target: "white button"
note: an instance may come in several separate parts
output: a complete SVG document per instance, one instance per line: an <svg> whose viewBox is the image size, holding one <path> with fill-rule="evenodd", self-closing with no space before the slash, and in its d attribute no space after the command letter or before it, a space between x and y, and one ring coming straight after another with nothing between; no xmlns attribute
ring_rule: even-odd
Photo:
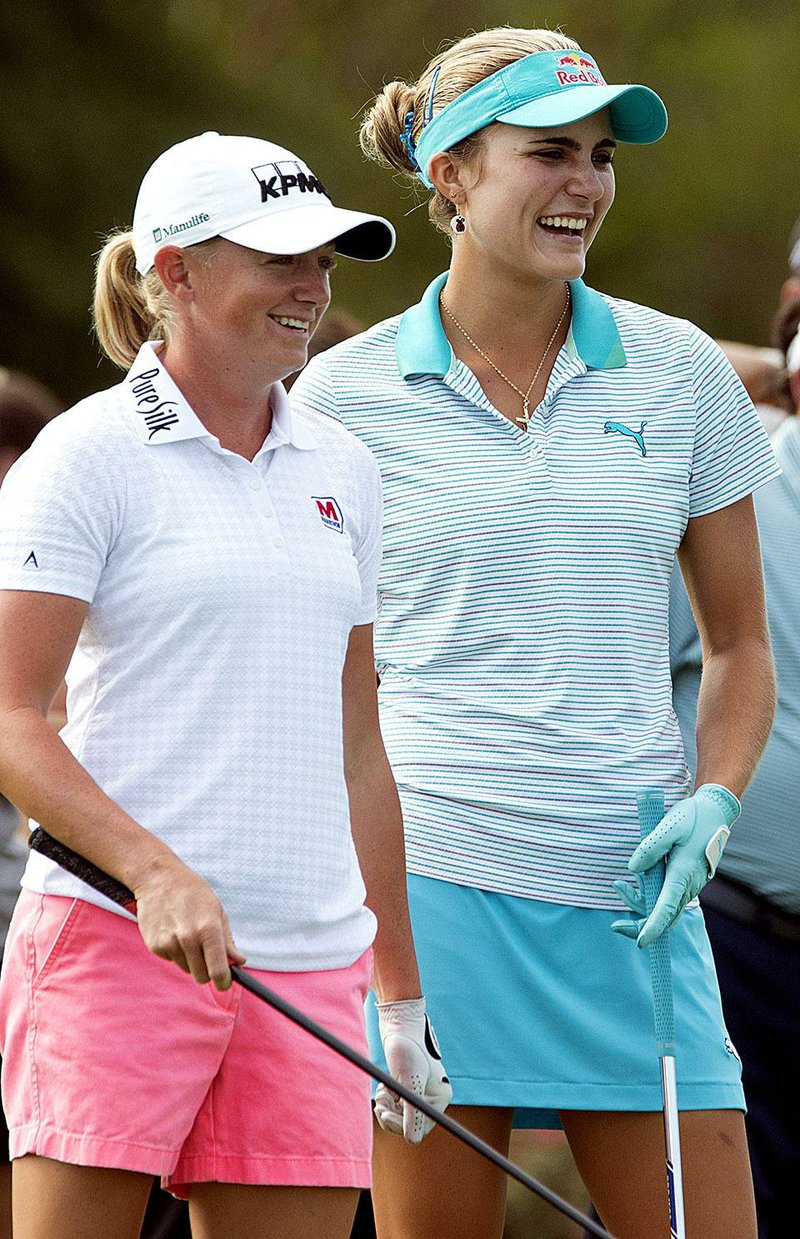
<svg viewBox="0 0 800 1239"><path fill-rule="evenodd" d="M284 545L284 539L280 537L274 537L273 540L273 546L276 548L282 548Z"/></svg>
<svg viewBox="0 0 800 1239"><path fill-rule="evenodd" d="M251 489L256 490L260 489L262 484L258 478L251 478L249 484Z"/></svg>

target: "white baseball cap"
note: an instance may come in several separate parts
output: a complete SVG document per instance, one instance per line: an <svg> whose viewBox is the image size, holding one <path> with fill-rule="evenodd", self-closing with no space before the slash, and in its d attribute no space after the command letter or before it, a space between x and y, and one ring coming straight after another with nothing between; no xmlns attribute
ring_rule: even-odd
<svg viewBox="0 0 800 1239"><path fill-rule="evenodd" d="M208 132L172 146L155 160L141 183L134 212L133 236L137 270L144 276L153 266L156 252L168 243L186 247L217 237L266 253L301 254L331 242L344 256L371 261L385 258L395 246L395 231L391 224L381 217L334 207L323 184L295 154L266 140Z"/></svg>

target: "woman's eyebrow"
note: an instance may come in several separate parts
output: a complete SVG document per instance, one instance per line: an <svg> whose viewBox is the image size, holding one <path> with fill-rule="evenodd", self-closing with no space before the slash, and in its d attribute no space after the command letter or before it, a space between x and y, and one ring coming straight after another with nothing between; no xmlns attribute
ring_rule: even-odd
<svg viewBox="0 0 800 1239"><path fill-rule="evenodd" d="M548 137L529 139L528 145L537 145L542 144L551 146L556 145L574 151L580 151L583 145L575 139L565 136L557 136L555 137ZM605 148L616 149L617 143L613 138L610 137L601 139L594 145L593 149Z"/></svg>

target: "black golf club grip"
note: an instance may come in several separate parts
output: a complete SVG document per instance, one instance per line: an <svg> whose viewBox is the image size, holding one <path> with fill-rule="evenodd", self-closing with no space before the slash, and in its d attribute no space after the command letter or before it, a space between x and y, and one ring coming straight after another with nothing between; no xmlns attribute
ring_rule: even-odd
<svg viewBox="0 0 800 1239"><path fill-rule="evenodd" d="M231 974L236 982L298 1025L435 1122L575 1222L598 1239L614 1239L607 1230L525 1172L448 1115L438 1110L370 1060L267 987L241 967L231 965ZM63 868L135 915L136 903L134 893L122 883L50 835L42 827L36 827L29 835L29 847L53 860Z"/></svg>

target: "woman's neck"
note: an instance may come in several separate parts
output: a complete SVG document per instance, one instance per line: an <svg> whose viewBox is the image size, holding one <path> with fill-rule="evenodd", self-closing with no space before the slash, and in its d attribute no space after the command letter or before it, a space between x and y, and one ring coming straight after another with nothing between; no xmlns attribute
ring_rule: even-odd
<svg viewBox="0 0 800 1239"><path fill-rule="evenodd" d="M529 368L531 358L542 354L551 340L552 357L563 344L569 329L569 314L564 312L567 305L568 289L564 280L528 280L510 272L505 276L495 270L484 275L454 258L442 296L447 309L485 354L503 369L504 360L513 371ZM463 333L444 314L443 325L456 354L465 357ZM557 339L551 339L558 324Z"/></svg>
<svg viewBox="0 0 800 1239"><path fill-rule="evenodd" d="M562 279L543 280L523 277L515 271L482 270L480 262L474 263L455 254L442 296L446 306L484 351L496 361L502 356L512 362L518 358L523 362L538 351L544 350L565 308L567 295L566 281ZM569 329L568 315L565 315L555 346L560 347Z"/></svg>
<svg viewBox="0 0 800 1239"><path fill-rule="evenodd" d="M177 338L170 341L160 355L160 360L199 419L224 448L252 460L262 445L270 430L272 418L269 398L271 389L278 378L267 373L262 365L248 365L247 360L226 355L216 357L213 351L194 342Z"/></svg>

